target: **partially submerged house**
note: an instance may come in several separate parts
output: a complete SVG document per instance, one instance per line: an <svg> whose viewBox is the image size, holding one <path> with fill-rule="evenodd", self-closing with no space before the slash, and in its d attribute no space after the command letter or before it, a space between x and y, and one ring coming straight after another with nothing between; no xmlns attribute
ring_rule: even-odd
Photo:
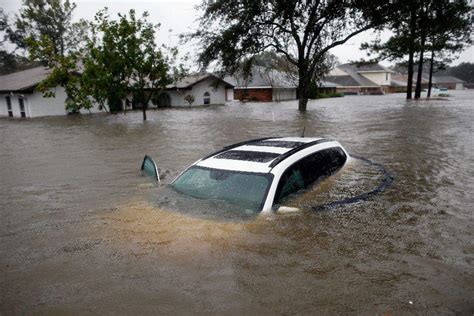
<svg viewBox="0 0 474 316"><path fill-rule="evenodd" d="M64 88L60 87L55 88L55 97L51 98L45 98L42 93L35 89L41 81L47 78L51 70L42 66L6 75L0 77L0 116L19 117L35 117L61 115L69 114L65 108L65 104L67 97ZM99 112L99 108L95 107L90 112ZM90 113L86 110L81 110L81 112Z"/></svg>
<svg viewBox="0 0 474 316"><path fill-rule="evenodd" d="M336 91L346 94L366 94L373 95L383 94L389 91L389 87L391 82L391 75L395 72L377 63L368 63L364 64L345 64L338 66L332 70L330 72L323 80L336 84Z"/></svg>
<svg viewBox="0 0 474 316"><path fill-rule="evenodd" d="M242 75L237 75L226 77L226 81L231 82L234 86L234 99L242 101L254 101L265 102L278 101L293 100L297 99L297 80L289 74L284 72L268 68L256 66L252 68L250 76L246 77Z"/></svg>
<svg viewBox="0 0 474 316"><path fill-rule="evenodd" d="M456 90L460 90L464 89L464 81L453 76L441 76L433 75L432 80L432 87L434 88ZM392 92L406 92L407 87L408 75L406 74L397 73L392 75L391 83L389 91ZM422 89L427 89L429 85L429 74L423 74L421 80L421 85ZM416 86L417 74L416 71L413 75L413 92Z"/></svg>
<svg viewBox="0 0 474 316"><path fill-rule="evenodd" d="M207 73L201 74L190 75L183 78L176 83L171 84L166 87L166 91L163 92L158 96L156 104L150 103L148 107L158 106L158 107L181 106L185 106L189 105L195 106L217 104L224 104L229 100L233 100L233 84L218 77L212 74ZM187 96L192 96L195 101L190 104L186 101Z"/></svg>
<svg viewBox="0 0 474 316"><path fill-rule="evenodd" d="M391 77L391 81L389 89L390 94L391 93L405 93L407 90L408 74L394 73ZM421 83L422 89L424 89L428 87L428 80L422 77L422 79ZM412 91L414 92L416 87L416 82L417 78L415 73L413 79L412 87Z"/></svg>
<svg viewBox="0 0 474 316"><path fill-rule="evenodd" d="M445 75L439 75L441 76L436 75L434 76L433 77L433 86L437 88L445 88L451 90L463 90L464 88L464 81L460 79L453 76Z"/></svg>
<svg viewBox="0 0 474 316"><path fill-rule="evenodd" d="M19 117L34 117L67 115L68 112L65 107L67 96L63 87L55 87L55 97L47 98L43 97L42 92L37 91L36 87L49 76L51 70L45 67L34 68L10 74L0 77L0 116ZM163 93L162 92L158 98L154 103L150 102L150 107L163 106L180 106L189 105L185 100L186 96L190 95L194 97L194 101L191 105L224 104L233 95L233 85L211 74L200 74L186 77L174 84L168 85ZM133 95L125 100L124 105L127 109L131 109L135 107L133 103ZM94 106L91 110L81 110L80 113L96 113L100 111L98 106Z"/></svg>

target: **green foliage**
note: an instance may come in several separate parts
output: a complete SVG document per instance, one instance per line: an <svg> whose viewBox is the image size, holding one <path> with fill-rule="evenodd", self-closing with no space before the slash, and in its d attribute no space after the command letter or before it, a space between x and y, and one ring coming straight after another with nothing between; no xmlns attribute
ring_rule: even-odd
<svg viewBox="0 0 474 316"><path fill-rule="evenodd" d="M67 96L66 105L66 109L71 112L79 112L80 109L90 110L93 106L91 98L87 95L87 91L82 88L83 82L82 84L81 70L79 66L79 55L71 53L67 56L56 55L51 49L52 56L49 62L53 62L54 66L49 76L37 86L37 89L42 92L44 97L55 97L55 89L58 85L64 88Z"/></svg>
<svg viewBox="0 0 474 316"><path fill-rule="evenodd" d="M318 88L316 81L312 81L310 85L310 89L309 98L312 99L332 98L335 97L344 97L344 93L338 93L334 91L326 91L328 90Z"/></svg>
<svg viewBox="0 0 474 316"><path fill-rule="evenodd" d="M103 106L108 105L110 111L115 112L123 109L122 101L128 94L132 94L134 104L142 108L146 120L146 109L150 100L156 100L167 85L180 78L184 72L184 68L180 66L173 67L177 54L177 49L168 49L162 46L163 51L155 44L155 34L158 27L147 21L148 13L144 13L141 18L137 18L134 10L130 10L128 15L118 14L118 20L111 20L108 15L108 11L105 9L98 12L92 25L92 34L87 43L87 54L84 59L84 72L82 77L83 89L97 102Z"/></svg>
<svg viewBox="0 0 474 316"><path fill-rule="evenodd" d="M13 28L9 28L8 32L10 39L19 48L24 49L30 53L32 59L37 59L41 61L46 65L50 65L51 61L47 58L52 54L64 56L70 51L77 51L80 46L87 31L86 22L82 20L75 23L72 22L72 14L77 5L67 0L23 0L23 6L18 15L16 15ZM44 49L53 50L44 52L47 55L43 55Z"/></svg>
<svg viewBox="0 0 474 316"><path fill-rule="evenodd" d="M195 101L195 99L193 95L188 94L188 95L185 96L184 99L188 104L190 107Z"/></svg>
<svg viewBox="0 0 474 316"><path fill-rule="evenodd" d="M310 81L319 76L329 50L343 44L356 35L366 30L381 27L386 20L387 14L394 5L387 1L378 2L353 0L349 1L311 1L297 0L287 1L273 0L253 1L231 0L217 0L213 1L205 1L201 7L200 30L192 35L200 42L201 49L199 60L202 66L207 67L212 61L217 61L217 66L227 73L234 73L240 69L243 62L251 62L252 57L262 53L272 51L284 57L298 70L300 102L299 106L300 110L305 111L309 92Z"/></svg>
<svg viewBox="0 0 474 316"><path fill-rule="evenodd" d="M0 8L0 32L1 36L0 41L0 75L8 74L13 72L22 70L38 66L38 64L29 60L22 56L17 55L14 50L12 51L8 49L4 46L5 42L9 41L9 35L10 23L9 18L4 12L2 8Z"/></svg>
<svg viewBox="0 0 474 316"><path fill-rule="evenodd" d="M16 60L15 55L6 50L3 45L7 38L6 37L5 33L8 27L8 16L4 13L2 8L0 8L0 32L4 35L0 42L0 74L6 73L10 73L9 72L16 68Z"/></svg>
<svg viewBox="0 0 474 316"><path fill-rule="evenodd" d="M364 43L361 49L367 49L369 53L376 54L378 59L386 59L400 62L409 57L408 67L410 75L413 71L413 54L420 54L419 68L420 77L423 70L421 66L424 61L423 52L431 51L431 61L435 69L443 69L452 59L452 55L460 52L464 46L471 43L471 22L469 16L470 9L466 1L434 0L399 0L398 5L395 9L389 27L395 33L384 43L379 36L370 43Z"/></svg>
<svg viewBox="0 0 474 316"><path fill-rule="evenodd" d="M83 20L76 23L72 23L72 13L76 6L68 0L64 1L58 0L24 0L22 9L15 19L14 26L6 29L10 41L16 44L18 48L26 49L31 60L39 61L44 65L51 68L51 75L38 85L37 89L42 92L44 97L55 97L55 88L59 86L64 88L68 97L66 103L66 108L75 113L81 108L90 109L93 105L80 89L79 64L85 35L87 31L87 23Z"/></svg>

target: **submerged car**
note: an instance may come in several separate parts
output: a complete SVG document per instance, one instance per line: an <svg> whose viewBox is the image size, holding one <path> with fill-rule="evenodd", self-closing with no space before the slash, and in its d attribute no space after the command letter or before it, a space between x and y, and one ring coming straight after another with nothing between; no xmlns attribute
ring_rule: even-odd
<svg viewBox="0 0 474 316"><path fill-rule="evenodd" d="M228 146L195 162L177 177L170 185L175 190L185 195L200 199L222 200L256 212L268 213L278 210L283 199L292 194L309 187L318 181L333 174L343 167L349 158L349 155L339 142L321 138L293 137L271 137L251 140ZM146 155L142 165L142 170L157 170L156 166L151 158ZM155 173L159 182L158 172Z"/></svg>

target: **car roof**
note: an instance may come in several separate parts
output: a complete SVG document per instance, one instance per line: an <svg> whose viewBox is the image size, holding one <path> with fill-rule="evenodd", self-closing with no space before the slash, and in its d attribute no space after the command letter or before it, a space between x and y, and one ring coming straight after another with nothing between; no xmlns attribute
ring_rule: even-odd
<svg viewBox="0 0 474 316"><path fill-rule="evenodd" d="M329 142L334 143L331 147L340 146L337 142L323 138L297 137L274 137L270 138L264 138L256 139L228 146L219 151L205 157L195 163L195 165L208 168L240 171L245 172L268 173L278 164L287 158L292 156L303 149L315 146L313 152L326 148Z"/></svg>

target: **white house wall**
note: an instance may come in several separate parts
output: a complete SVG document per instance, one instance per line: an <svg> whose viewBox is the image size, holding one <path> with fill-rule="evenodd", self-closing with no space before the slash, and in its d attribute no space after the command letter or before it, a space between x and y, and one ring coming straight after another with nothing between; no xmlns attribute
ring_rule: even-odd
<svg viewBox="0 0 474 316"><path fill-rule="evenodd" d="M225 91L225 86L220 82L216 89L214 85L215 82L213 78L209 78L198 83L192 87L191 93L195 98L194 105L204 105L204 93L209 91L210 95L210 104L225 104L226 100Z"/></svg>
<svg viewBox="0 0 474 316"><path fill-rule="evenodd" d="M360 72L359 74L370 80L378 85L383 86L389 86L391 82L391 73L387 72Z"/></svg>
<svg viewBox="0 0 474 316"><path fill-rule="evenodd" d="M189 106L185 99L186 95L193 95L195 100L192 105L195 106L204 105L204 93L209 91L210 97L210 104L225 104L226 100L226 90L225 86L221 82L216 88L214 85L214 78L208 78L194 85L191 89L173 90L169 90L165 92L170 96L171 106L175 107L184 106ZM150 102L149 107L154 107Z"/></svg>
<svg viewBox="0 0 474 316"><path fill-rule="evenodd" d="M226 92L227 94L226 102L227 101L234 101L234 89L232 88L227 88Z"/></svg>
<svg viewBox="0 0 474 316"><path fill-rule="evenodd" d="M43 97L42 93L36 91L32 93L18 94L19 93L7 94L0 94L0 116L8 116L6 96L10 96L12 107L14 117L21 117L19 102L19 98L23 95L26 117L35 117L50 116L67 115L67 112L65 108L66 94L63 88L59 87L55 91L55 98L47 98ZM95 105L90 112L87 110L81 110L81 113L96 113L101 111Z"/></svg>

